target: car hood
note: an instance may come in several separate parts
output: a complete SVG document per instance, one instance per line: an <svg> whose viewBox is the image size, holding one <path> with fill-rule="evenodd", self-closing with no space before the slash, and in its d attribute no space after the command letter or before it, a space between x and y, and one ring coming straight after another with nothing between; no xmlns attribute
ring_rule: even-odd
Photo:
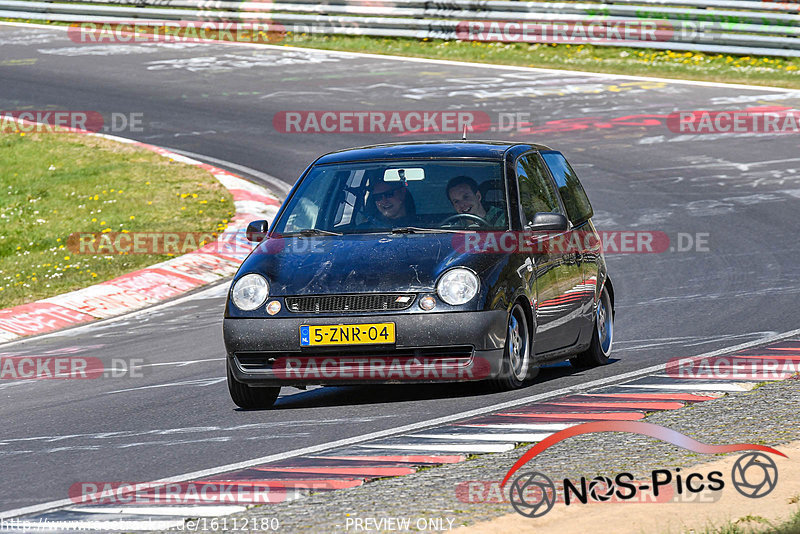
<svg viewBox="0 0 800 534"><path fill-rule="evenodd" d="M240 267L239 275L254 272L264 275L270 281L270 294L275 296L333 294L368 292L421 292L434 290L435 282L443 271L456 266L469 267L480 275L498 261L498 256L491 254L468 254L459 251L459 242L463 243L463 237L458 234L364 234L337 236L270 238L261 243Z"/></svg>

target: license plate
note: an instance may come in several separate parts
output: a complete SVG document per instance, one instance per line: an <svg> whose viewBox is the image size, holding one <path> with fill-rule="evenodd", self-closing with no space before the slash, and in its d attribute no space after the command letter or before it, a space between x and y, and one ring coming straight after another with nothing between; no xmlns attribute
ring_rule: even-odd
<svg viewBox="0 0 800 534"><path fill-rule="evenodd" d="M395 323L379 323L377 324L322 325L309 326L305 325L300 326L300 346L328 345L388 344L395 343Z"/></svg>

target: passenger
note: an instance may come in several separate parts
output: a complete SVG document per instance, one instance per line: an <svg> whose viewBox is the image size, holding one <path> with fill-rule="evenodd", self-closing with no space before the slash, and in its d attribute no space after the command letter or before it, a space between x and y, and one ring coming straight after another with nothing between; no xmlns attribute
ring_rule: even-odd
<svg viewBox="0 0 800 534"><path fill-rule="evenodd" d="M464 175L453 177L447 184L447 194L450 201L456 211L460 214L469 214L477 216L483 219L492 227L506 227L506 215L504 211L495 206L490 206L487 211L482 204L482 197L476 181L471 177Z"/></svg>
<svg viewBox="0 0 800 534"><path fill-rule="evenodd" d="M386 182L381 180L376 182L371 186L369 200L377 208L375 212L377 222L394 227L407 226L412 226L416 218L416 209L413 197L402 182Z"/></svg>

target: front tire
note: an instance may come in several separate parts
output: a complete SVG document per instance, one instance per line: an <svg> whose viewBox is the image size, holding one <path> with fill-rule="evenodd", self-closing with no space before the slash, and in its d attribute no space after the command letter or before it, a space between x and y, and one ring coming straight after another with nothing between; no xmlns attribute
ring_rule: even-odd
<svg viewBox="0 0 800 534"><path fill-rule="evenodd" d="M234 403L241 408L254 410L271 408L277 399L280 391L280 387L253 387L239 381L235 378L231 369L230 364L226 365L227 371L227 382L230 395Z"/></svg>
<svg viewBox="0 0 800 534"><path fill-rule="evenodd" d="M508 321L506 345L499 375L492 381L495 388L503 391L517 389L523 386L529 377L531 370L531 340L529 320L521 304L516 303L512 309Z"/></svg>
<svg viewBox="0 0 800 534"><path fill-rule="evenodd" d="M613 331L614 315L608 290L604 286L597 307L591 344L587 350L578 354L569 360L574 367L581 368L594 367L607 364L610 356L613 342Z"/></svg>

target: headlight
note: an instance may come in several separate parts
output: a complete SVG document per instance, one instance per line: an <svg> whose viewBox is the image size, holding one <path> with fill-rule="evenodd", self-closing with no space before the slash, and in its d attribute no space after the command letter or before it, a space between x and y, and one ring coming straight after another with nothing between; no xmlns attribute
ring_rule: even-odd
<svg viewBox="0 0 800 534"><path fill-rule="evenodd" d="M467 303L477 294L479 287L479 279L472 271L462 268L455 268L445 273L440 279L437 285L437 292L440 298L445 302L451 305L459 305Z"/></svg>
<svg viewBox="0 0 800 534"><path fill-rule="evenodd" d="M231 298L235 306L242 310L247 311L253 310L259 307L266 301L269 291L269 285L265 278L257 274L250 274L242 276L234 285L231 294Z"/></svg>

